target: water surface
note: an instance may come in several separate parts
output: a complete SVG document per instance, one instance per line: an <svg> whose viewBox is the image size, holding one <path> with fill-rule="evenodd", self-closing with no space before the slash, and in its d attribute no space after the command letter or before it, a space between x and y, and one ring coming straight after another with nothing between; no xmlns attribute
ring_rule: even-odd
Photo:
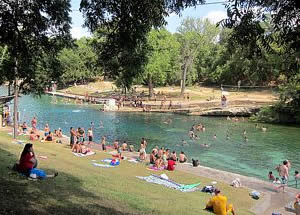
<svg viewBox="0 0 300 215"><path fill-rule="evenodd" d="M76 128L79 127L89 128L92 121L94 124L94 136L98 143L102 135L106 135L109 143L115 139L124 140L135 145L137 149L142 136L146 138L149 144L147 153L156 146L169 148L178 152L183 151L191 158L199 159L202 165L255 177L266 179L268 171L273 171L276 175L274 167L286 159L292 160L292 174L296 169L300 171L300 128L294 126L272 125L267 124L267 133L255 128L255 124L246 121L234 122L226 120L226 118L211 118L207 117L152 113L131 113L109 112L101 112L95 107L84 105L65 104L67 100L48 96L43 96L40 98L35 98L31 96L21 96L20 103L21 121L25 121L29 124L33 116L37 116L38 120L38 128L42 130L46 123L49 123L51 130L61 128L65 134L69 135L69 129L71 126ZM188 133L193 124L202 123L206 128L206 132L197 132L199 140L194 141L189 138ZM243 135L244 128L247 132L248 142L245 142ZM210 144L209 148L202 147L201 144ZM182 145L182 140L187 141L187 145ZM225 139L228 132L230 139ZM103 128L99 125L101 120ZM215 133L217 138L212 138Z"/></svg>

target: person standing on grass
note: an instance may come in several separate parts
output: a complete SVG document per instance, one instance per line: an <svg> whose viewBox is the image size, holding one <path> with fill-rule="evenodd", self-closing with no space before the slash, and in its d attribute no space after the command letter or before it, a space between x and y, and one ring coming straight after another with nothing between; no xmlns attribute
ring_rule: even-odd
<svg viewBox="0 0 300 215"><path fill-rule="evenodd" d="M105 151L106 151L106 137L104 136L102 136L101 142L102 150Z"/></svg>
<svg viewBox="0 0 300 215"><path fill-rule="evenodd" d="M79 126L78 130L79 138L79 142L82 143L84 142L85 133L84 128L80 128Z"/></svg>
<svg viewBox="0 0 300 215"><path fill-rule="evenodd" d="M76 133L73 127L70 127L70 143L71 149L73 146L75 142L76 144Z"/></svg>
<svg viewBox="0 0 300 215"><path fill-rule="evenodd" d="M89 128L87 134L88 132L88 142L89 140L88 144L92 144L91 143L93 140L93 133L92 128Z"/></svg>
<svg viewBox="0 0 300 215"><path fill-rule="evenodd" d="M37 127L37 121L36 117L33 117L32 121L31 122L32 129L34 129L34 131Z"/></svg>

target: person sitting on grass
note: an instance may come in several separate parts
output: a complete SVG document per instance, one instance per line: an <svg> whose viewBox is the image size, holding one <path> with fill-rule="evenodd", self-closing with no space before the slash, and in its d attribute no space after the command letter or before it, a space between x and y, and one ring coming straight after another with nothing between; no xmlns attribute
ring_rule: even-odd
<svg viewBox="0 0 300 215"><path fill-rule="evenodd" d="M29 137L30 140L33 141L39 140L40 136L37 132L37 130L33 130L35 129L31 130Z"/></svg>
<svg viewBox="0 0 300 215"><path fill-rule="evenodd" d="M53 139L53 135L51 131L50 130L48 134L45 138L45 140L48 141L53 141L54 137Z"/></svg>
<svg viewBox="0 0 300 215"><path fill-rule="evenodd" d="M172 171L176 170L175 169L176 162L172 159L169 159L168 161L167 170Z"/></svg>
<svg viewBox="0 0 300 215"><path fill-rule="evenodd" d="M151 154L150 155L150 164L155 164L156 158L157 153L156 150L153 149Z"/></svg>
<svg viewBox="0 0 300 215"><path fill-rule="evenodd" d="M27 123L26 122L22 122L24 123L21 125L22 131L23 129L23 134L26 134L28 129Z"/></svg>
<svg viewBox="0 0 300 215"><path fill-rule="evenodd" d="M127 151L127 142L125 140L122 145L122 149L123 151Z"/></svg>
<svg viewBox="0 0 300 215"><path fill-rule="evenodd" d="M185 163L187 160L187 158L183 151L181 151L181 153L179 155L179 162L181 163Z"/></svg>
<svg viewBox="0 0 300 215"><path fill-rule="evenodd" d="M155 165L154 166L159 169L163 166L163 159L162 161L161 157L157 157L157 159L155 161Z"/></svg>
<svg viewBox="0 0 300 215"><path fill-rule="evenodd" d="M214 192L215 194L215 196L211 198L207 204L205 209L209 210L213 212L217 215L226 215L229 213L231 213L233 215L235 215L235 212L232 204L227 204L227 197L220 194L221 192L220 190L216 188Z"/></svg>
<svg viewBox="0 0 300 215"><path fill-rule="evenodd" d="M59 173L56 173L52 175L47 175L43 170L35 168L37 167L37 160L35 156L35 154L33 150L33 146L31 143L27 143L22 151L18 166L17 167L17 171L23 174L28 177L43 179L52 177L56 177L58 174Z"/></svg>
<svg viewBox="0 0 300 215"><path fill-rule="evenodd" d="M81 148L79 142L78 141L74 143L72 147L72 152L79 153L81 153Z"/></svg>
<svg viewBox="0 0 300 215"><path fill-rule="evenodd" d="M174 161L177 161L178 159L176 153L176 151L173 151L171 155L171 159Z"/></svg>

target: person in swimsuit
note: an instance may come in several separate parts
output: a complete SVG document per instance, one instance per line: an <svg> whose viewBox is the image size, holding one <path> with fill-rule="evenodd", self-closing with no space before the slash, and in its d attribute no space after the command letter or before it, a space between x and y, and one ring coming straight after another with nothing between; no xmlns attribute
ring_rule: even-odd
<svg viewBox="0 0 300 215"><path fill-rule="evenodd" d="M122 151L127 151L127 142L125 140L122 145Z"/></svg>
<svg viewBox="0 0 300 215"><path fill-rule="evenodd" d="M34 129L34 131L37 127L37 121L36 117L33 117L32 122L31 120L32 129Z"/></svg>
<svg viewBox="0 0 300 215"><path fill-rule="evenodd" d="M26 134L28 129L27 123L25 122L23 122L22 126L21 126L24 134Z"/></svg>
<svg viewBox="0 0 300 215"><path fill-rule="evenodd" d="M88 144L92 144L91 143L93 140L93 133L92 128L89 128L87 134L88 132L88 142L89 140Z"/></svg>
<svg viewBox="0 0 300 215"><path fill-rule="evenodd" d="M104 136L102 136L101 142L102 150L105 151L106 151L106 137Z"/></svg>
<svg viewBox="0 0 300 215"><path fill-rule="evenodd" d="M185 163L187 160L187 158L183 151L181 151L181 153L179 155L179 162L181 163Z"/></svg>
<svg viewBox="0 0 300 215"><path fill-rule="evenodd" d="M44 136L47 137L49 133L50 129L48 124L46 124L44 128Z"/></svg>

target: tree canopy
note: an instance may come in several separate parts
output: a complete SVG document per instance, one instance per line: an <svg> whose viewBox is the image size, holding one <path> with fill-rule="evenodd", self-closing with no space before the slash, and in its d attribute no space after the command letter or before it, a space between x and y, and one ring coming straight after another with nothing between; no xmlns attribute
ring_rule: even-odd
<svg viewBox="0 0 300 215"><path fill-rule="evenodd" d="M0 2L0 45L7 48L7 54L4 62L1 66L1 82L6 81L13 82L17 78L21 80L20 89L27 91L36 91L37 84L41 75L42 70L37 69L42 68L53 61L57 51L71 41L70 30L71 20L69 16L70 8L70 0L48 0L38 1L18 0L14 1L8 0L4 0ZM45 61L44 55L49 55L47 64ZM52 73L47 77L50 79L51 75L56 72L51 69ZM49 73L51 70L43 71ZM42 89L43 85L37 88Z"/></svg>
<svg viewBox="0 0 300 215"><path fill-rule="evenodd" d="M148 33L153 27L157 28L166 24L165 17L174 12L178 13L185 8L188 7L203 3L203 0L147 0L142 1L138 0L81 0L80 10L82 11L85 18L85 25L93 32L99 31L99 29L106 29L106 38L102 44L100 59L104 62L114 59L118 64L120 76L123 80L123 85L129 88L133 81L132 77L136 76L141 72L143 67L147 61L146 53L144 51ZM111 71L116 67L112 67ZM111 66L111 64L105 66Z"/></svg>
<svg viewBox="0 0 300 215"><path fill-rule="evenodd" d="M276 0L272 1L268 0L229 0L226 5L228 18L222 21L223 26L233 29L232 39L236 40L241 44L248 44L257 45L256 48L260 49L256 42L260 40L261 45L270 49L272 41L275 41L279 44L288 46L289 50L294 50L299 52L300 34L300 4L293 0ZM265 28L260 24L267 19L270 19L270 28Z"/></svg>

